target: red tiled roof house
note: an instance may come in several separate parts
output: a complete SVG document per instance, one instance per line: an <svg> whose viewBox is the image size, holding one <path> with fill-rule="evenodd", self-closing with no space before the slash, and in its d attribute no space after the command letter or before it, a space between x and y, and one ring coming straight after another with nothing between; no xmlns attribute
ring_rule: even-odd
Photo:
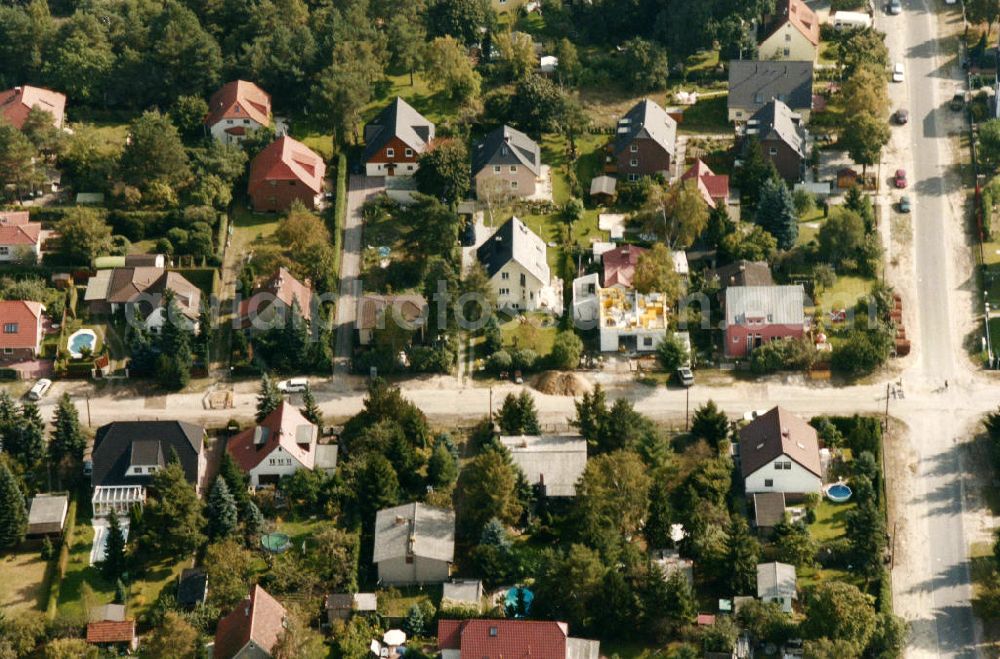
<svg viewBox="0 0 1000 659"><path fill-rule="evenodd" d="M0 363L10 363L34 359L39 355L43 331L42 313L46 309L41 303L29 301L0 301Z"/></svg>
<svg viewBox="0 0 1000 659"><path fill-rule="evenodd" d="M287 615L285 608L259 585L255 585L247 598L230 613L219 621L216 631L212 655L213 659L258 659L269 658L284 629L284 622Z"/></svg>
<svg viewBox="0 0 1000 659"><path fill-rule="evenodd" d="M745 482L745 492L749 495L768 492L782 492L787 497L797 497L810 493L818 493L822 485L822 463L816 430L802 419L780 407L775 407L757 418L739 431L739 443L741 472Z"/></svg>
<svg viewBox="0 0 1000 659"><path fill-rule="evenodd" d="M597 659L600 655L599 642L570 637L567 624L562 622L501 619L470 619L466 620L440 620L438 624L438 638L442 659L526 659L530 658L549 659Z"/></svg>
<svg viewBox="0 0 1000 659"><path fill-rule="evenodd" d="M710 208L715 208L720 204L725 207L729 196L729 177L725 175L717 175L699 158L681 177L682 181L694 180L702 197Z"/></svg>
<svg viewBox="0 0 1000 659"><path fill-rule="evenodd" d="M37 261L41 255L42 234L41 223L29 222L29 213L25 211L0 211L0 262L21 261Z"/></svg>
<svg viewBox="0 0 1000 659"><path fill-rule="evenodd" d="M322 158L303 144L287 136L283 136L270 144L255 157L250 166L248 192L254 210L258 212L283 212L288 210L294 200L300 200L308 209L315 209L319 204L326 172L326 166Z"/></svg>
<svg viewBox="0 0 1000 659"><path fill-rule="evenodd" d="M268 329L277 326L283 326L287 311L292 308L293 300L297 301L303 320L311 320L312 288L298 281L285 267L281 266L275 272L263 285L253 291L250 297L241 301L239 310L240 324L242 328Z"/></svg>
<svg viewBox="0 0 1000 659"><path fill-rule="evenodd" d="M52 115L54 124L58 129L63 126L66 98L64 94L43 88L28 85L0 91L0 116L8 123L19 129L23 127L31 109L36 108L48 112Z"/></svg>
<svg viewBox="0 0 1000 659"><path fill-rule="evenodd" d="M138 645L138 639L135 633L135 619L118 621L110 620L98 621L87 623L86 638L87 643L103 647L125 647L134 651Z"/></svg>
<svg viewBox="0 0 1000 659"><path fill-rule="evenodd" d="M215 140L226 143L240 143L250 131L272 125L271 112L271 97L253 82L237 80L225 84L211 96L209 103L209 113L205 120L206 127Z"/></svg>
<svg viewBox="0 0 1000 659"><path fill-rule="evenodd" d="M249 476L251 485L255 487L264 484L275 483L283 476L294 474L299 469L313 469L316 463L318 428L303 417L299 410L284 400L279 406L258 424L232 437L227 444L227 451L236 463Z"/></svg>
<svg viewBox="0 0 1000 659"><path fill-rule="evenodd" d="M631 290L633 286L633 281L637 264L640 256L649 250L633 245L626 244L603 253L601 257L604 270L604 287L608 288L615 287L625 290Z"/></svg>

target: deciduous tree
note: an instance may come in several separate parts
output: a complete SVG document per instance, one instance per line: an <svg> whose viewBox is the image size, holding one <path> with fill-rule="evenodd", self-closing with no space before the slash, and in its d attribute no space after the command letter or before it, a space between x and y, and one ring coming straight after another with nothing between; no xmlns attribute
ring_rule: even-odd
<svg viewBox="0 0 1000 659"><path fill-rule="evenodd" d="M643 294L658 293L663 295L670 304L680 296L681 288L680 277L676 271L671 251L664 243L657 242L647 251L641 253L636 264L633 282L637 291Z"/></svg>
<svg viewBox="0 0 1000 659"><path fill-rule="evenodd" d="M469 187L468 153L463 143L457 140L443 140L421 155L419 159L420 166L414 177L420 192L434 197L448 204L452 204L465 197Z"/></svg>

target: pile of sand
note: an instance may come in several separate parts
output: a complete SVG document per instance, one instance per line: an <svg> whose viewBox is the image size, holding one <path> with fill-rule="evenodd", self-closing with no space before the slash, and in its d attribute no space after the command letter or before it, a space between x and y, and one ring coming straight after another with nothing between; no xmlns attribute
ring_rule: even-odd
<svg viewBox="0 0 1000 659"><path fill-rule="evenodd" d="M537 390L544 394L551 395L574 396L581 396L592 391L592 386L587 380L578 374L549 371L536 376L532 385Z"/></svg>

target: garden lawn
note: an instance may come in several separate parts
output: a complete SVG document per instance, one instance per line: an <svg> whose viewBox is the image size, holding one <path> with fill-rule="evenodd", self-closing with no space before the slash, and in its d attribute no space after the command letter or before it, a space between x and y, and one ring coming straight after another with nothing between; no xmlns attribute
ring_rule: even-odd
<svg viewBox="0 0 1000 659"><path fill-rule="evenodd" d="M1000 241L993 241L983 243L983 258L986 265L995 266L1000 264ZM1000 277L1000 270L995 269L996 277Z"/></svg>
<svg viewBox="0 0 1000 659"><path fill-rule="evenodd" d="M425 588L415 587L408 587L378 592L379 612L388 617L404 618L411 607L424 601L429 601L436 605L440 603L441 595L441 587L430 586Z"/></svg>
<svg viewBox="0 0 1000 659"><path fill-rule="evenodd" d="M162 591L166 588L174 589L177 579L185 567L191 567L191 558L184 558L179 560L171 558L151 565L142 576L131 584L129 602L130 613L135 616L143 617L156 601Z"/></svg>
<svg viewBox="0 0 1000 659"><path fill-rule="evenodd" d="M45 574L47 562L41 559L39 549L32 547L4 554L0 560L0 610L10 613L31 609L39 609L43 607L47 589L45 587Z"/></svg>
<svg viewBox="0 0 1000 659"><path fill-rule="evenodd" d="M267 213L252 213L243 203L234 206L231 218L233 229L233 237L231 248L236 254L241 254L249 245L258 240L270 238L276 230L281 219L279 215Z"/></svg>
<svg viewBox="0 0 1000 659"><path fill-rule="evenodd" d="M818 543L823 543L838 539L844 536L847 513L856 506L852 501L838 504L822 498L816 509L816 521L809 526L810 533Z"/></svg>
<svg viewBox="0 0 1000 659"><path fill-rule="evenodd" d="M825 311L835 308L852 308L860 298L869 293L875 279L856 276L838 276L835 284L830 288L821 292L818 296L816 302L822 305Z"/></svg>
<svg viewBox="0 0 1000 659"><path fill-rule="evenodd" d="M276 532L287 534L289 536L291 544L300 546L302 542L314 536L326 522L317 517L312 519L282 520L277 522L276 527Z"/></svg>
<svg viewBox="0 0 1000 659"><path fill-rule="evenodd" d="M679 132L684 133L731 133L731 127L728 120L727 94L723 93L710 96L702 96L695 105L687 107L684 111L682 121L678 123Z"/></svg>
<svg viewBox="0 0 1000 659"><path fill-rule="evenodd" d="M989 321L989 326L990 342L994 355L1000 354L1000 317L991 317ZM977 342L976 349L982 346L981 342Z"/></svg>
<svg viewBox="0 0 1000 659"><path fill-rule="evenodd" d="M106 582L95 567L88 565L93 539L93 528L88 518L81 514L77 521L72 537L67 539L70 544L69 558L65 574L61 583L57 608L58 617L75 621L86 621L88 606L97 606L111 602L114 596L114 585ZM85 601L85 585L89 587L93 599L89 602Z"/></svg>
<svg viewBox="0 0 1000 659"><path fill-rule="evenodd" d="M501 332L504 346L511 348L528 348L533 350L540 356L547 356L551 351L558 329L555 323L545 314L538 313L534 314L528 314L525 322L515 319L501 325ZM540 326L543 322L548 323L545 327Z"/></svg>
<svg viewBox="0 0 1000 659"><path fill-rule="evenodd" d="M806 245L817 237L820 228L824 219L822 209L817 208L811 211L800 218L798 222L798 228L799 234L795 244L799 245Z"/></svg>
<svg viewBox="0 0 1000 659"><path fill-rule="evenodd" d="M990 305L992 309L1000 309L1000 264L992 264L985 266L982 270L982 283L983 289L986 294L986 300Z"/></svg>

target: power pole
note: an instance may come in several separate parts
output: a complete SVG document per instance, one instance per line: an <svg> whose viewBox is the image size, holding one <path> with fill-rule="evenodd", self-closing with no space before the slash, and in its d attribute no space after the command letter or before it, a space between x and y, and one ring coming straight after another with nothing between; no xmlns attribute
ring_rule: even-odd
<svg viewBox="0 0 1000 659"><path fill-rule="evenodd" d="M88 419L88 427L92 427L91 413L90 404L90 400L89 393L87 393L86 396L87 413Z"/></svg>
<svg viewBox="0 0 1000 659"><path fill-rule="evenodd" d="M685 432L689 431L689 399L690 387L685 387L686 395L686 401L685 422Z"/></svg>

